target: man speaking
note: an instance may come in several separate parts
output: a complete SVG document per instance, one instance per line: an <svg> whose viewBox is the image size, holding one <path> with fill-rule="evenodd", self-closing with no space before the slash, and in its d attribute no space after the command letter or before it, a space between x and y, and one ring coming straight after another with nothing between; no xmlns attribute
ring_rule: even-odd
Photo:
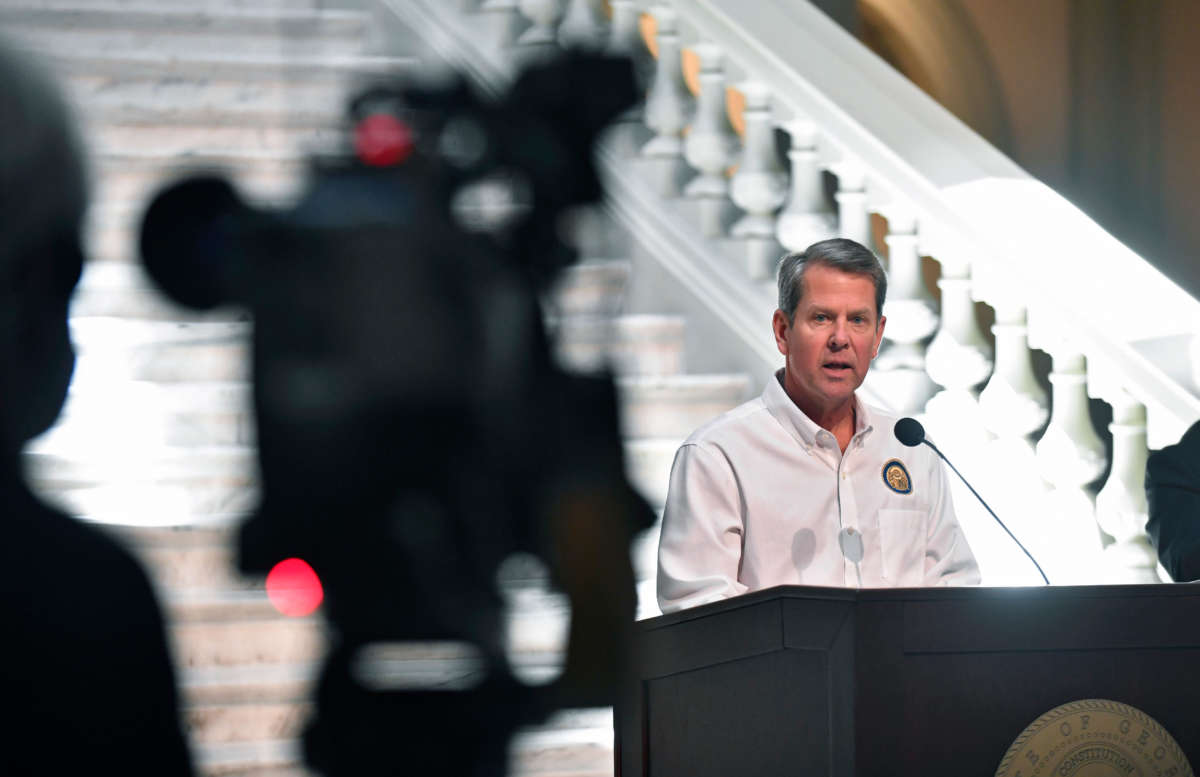
<svg viewBox="0 0 1200 777"><path fill-rule="evenodd" d="M978 567L955 516L943 466L928 447L906 448L892 434L897 418L864 404L855 394L879 348L885 324L886 275L872 251L849 239L830 239L783 257L778 268L779 309L773 314L773 333L786 365L768 383L761 396L722 415L694 432L679 449L672 470L659 547L658 600L663 613L782 584L852 587L904 587L979 583Z"/></svg>

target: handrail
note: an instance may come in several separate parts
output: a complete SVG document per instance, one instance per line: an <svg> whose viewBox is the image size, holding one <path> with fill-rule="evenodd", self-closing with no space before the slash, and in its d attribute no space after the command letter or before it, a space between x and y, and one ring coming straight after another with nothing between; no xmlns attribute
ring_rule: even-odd
<svg viewBox="0 0 1200 777"><path fill-rule="evenodd" d="M973 263L978 297L1010 301L1043 310L1039 321L1069 326L1068 338L1092 359L1101 359L1120 374L1124 389L1140 400L1164 408L1182 425L1200 418L1200 398L1155 367L1136 347L1137 341L1200 333L1200 303L1057 193L1033 178L809 3L747 3L742 0L679 0L674 4L685 27L723 48L731 60L770 90L779 107L795 112L820 127L824 141L859 162L873 181L906 204L916 215L926 242Z"/></svg>

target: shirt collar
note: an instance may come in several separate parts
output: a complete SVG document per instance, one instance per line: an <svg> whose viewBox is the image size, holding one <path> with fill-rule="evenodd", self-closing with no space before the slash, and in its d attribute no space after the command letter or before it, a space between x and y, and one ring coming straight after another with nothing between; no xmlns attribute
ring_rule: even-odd
<svg viewBox="0 0 1200 777"><path fill-rule="evenodd" d="M783 369L779 369L768 381L761 397L766 407L773 417L807 449L815 445L819 434L825 431L807 416L788 396L782 385ZM856 416L855 437L865 439L873 430L873 417L868 407L855 395L854 399Z"/></svg>

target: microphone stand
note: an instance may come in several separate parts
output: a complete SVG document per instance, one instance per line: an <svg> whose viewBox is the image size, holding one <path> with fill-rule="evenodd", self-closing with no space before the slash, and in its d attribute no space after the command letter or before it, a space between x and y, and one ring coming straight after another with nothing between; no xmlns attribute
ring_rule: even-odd
<svg viewBox="0 0 1200 777"><path fill-rule="evenodd" d="M930 441L923 437L920 442L930 447L951 469L967 487L976 498L985 508L993 518L1025 554L1033 564L1041 576L1046 585L1050 585L1048 578L1038 563L1030 553L1001 520L967 480L938 448Z"/></svg>

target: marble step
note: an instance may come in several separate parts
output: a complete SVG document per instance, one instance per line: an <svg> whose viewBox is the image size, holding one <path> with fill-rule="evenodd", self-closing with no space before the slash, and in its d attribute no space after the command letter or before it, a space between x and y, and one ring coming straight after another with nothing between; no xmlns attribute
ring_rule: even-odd
<svg viewBox="0 0 1200 777"><path fill-rule="evenodd" d="M271 604L262 589L235 591L203 591L185 594L170 592L163 598L176 664L183 671L193 667L237 666L241 667L286 664L310 664L319 660L326 650L325 628L319 615L298 618L282 616Z"/></svg>
<svg viewBox="0 0 1200 777"><path fill-rule="evenodd" d="M89 212L87 232L90 261L85 264L83 274L72 301L71 315L182 320L204 320L208 315L187 311L164 298L142 269L136 251L136 231L139 227L146 205L139 201L105 205L97 203ZM610 317L619 313L621 296L629 271L628 262L612 260L585 262L568 271L556 288L554 300L546 305L549 315L561 317L583 316ZM282 203L265 203L278 206Z"/></svg>
<svg viewBox="0 0 1200 777"><path fill-rule="evenodd" d="M320 154L349 153L349 135L337 126L299 126L257 122L253 116L247 116L245 124L202 124L182 125L172 118L164 122L134 121L115 123L110 120L92 122L87 133L95 153L101 157L111 154L119 155L151 147L161 154L184 155L210 148L235 148L243 152L288 152L298 154L315 153Z"/></svg>
<svg viewBox="0 0 1200 777"><path fill-rule="evenodd" d="M221 148L201 148L185 154L164 154L152 149L143 151L109 152L98 156L95 165L98 173L94 202L134 202L133 208L141 208L155 192L169 181L204 172L217 172L229 178L244 198L253 203L265 202L278 204L293 199L301 193L311 164L307 156L291 150L247 152Z"/></svg>
<svg viewBox="0 0 1200 777"><path fill-rule="evenodd" d="M219 523L234 520L254 508L258 499L256 453L250 446L171 447L140 443L134 430L118 415L111 419L110 429L80 439L63 433L61 425L29 445L22 459L28 478L37 492L72 515L107 524L126 524L140 527ZM625 440L624 446L627 475L631 483L653 507L664 504L671 465L682 437Z"/></svg>
<svg viewBox="0 0 1200 777"><path fill-rule="evenodd" d="M242 47L236 50L204 52L133 49L97 53L55 48L37 54L66 81L66 85L85 110L92 108L102 112L131 107L153 116L205 108L235 116L242 112L277 111L284 106L299 114L328 115L330 96L342 94L346 86L399 78L411 78L421 71L418 59L407 55L372 54L310 55L294 52L282 53Z"/></svg>
<svg viewBox="0 0 1200 777"><path fill-rule="evenodd" d="M224 516L208 522L170 526L98 525L131 550L145 566L161 590L197 596L206 591L262 591L262 577L242 575L236 568L236 535L244 516ZM545 567L539 561L537 567L541 577L525 580L503 580L500 584L514 607L524 608L527 613L540 613L547 629L560 629L565 612L563 601L552 592L546 590ZM633 538L630 549L637 578L642 581L653 577L657 544L657 526ZM558 638L547 632L542 641L551 644Z"/></svg>
<svg viewBox="0 0 1200 777"><path fill-rule="evenodd" d="M607 367L619 375L670 375L684 372L684 337L685 321L683 317L662 315L627 315L613 317L591 316L573 316L549 323L557 359L565 368L582 371L593 371Z"/></svg>
<svg viewBox="0 0 1200 777"><path fill-rule="evenodd" d="M194 667L181 672L180 682L184 707L184 720L189 740L199 745L286 739L298 737L312 710L312 690L318 667L316 662L309 663Z"/></svg>
<svg viewBox="0 0 1200 777"><path fill-rule="evenodd" d="M113 422L114 402L124 403L126 412L121 421L137 428L144 443L172 446L228 446L253 444L256 435L248 381L212 381L165 383L146 381L74 382L59 423L81 436L105 432ZM626 438L682 438L721 413L738 405L751 391L748 376L734 375L633 375L617 377L616 382L622 405L621 431ZM96 374L85 367L81 377Z"/></svg>
<svg viewBox="0 0 1200 777"><path fill-rule="evenodd" d="M81 379L93 373L85 370L73 384L60 418L61 425L76 427L80 434L95 433L109 426L114 400L127 405L123 421L139 431L144 442L163 446L240 446L253 444L256 436L249 383L243 380L225 381L216 380L163 383L148 381L110 381L82 383Z"/></svg>
<svg viewBox="0 0 1200 777"><path fill-rule="evenodd" d="M249 378L249 321L171 321L131 319L108 316L76 316L71 319L71 334L78 353L76 379L81 381L108 380L151 381L161 383L212 381L243 381ZM566 368L587 371L609 366L621 375L671 375L682 371L684 319L678 317L638 315L607 320L563 321L556 327L555 350L558 359Z"/></svg>
<svg viewBox="0 0 1200 777"><path fill-rule="evenodd" d="M221 520L202 524L197 523L168 526L99 525L133 552L145 566L160 590L183 594L211 591L263 590L263 577L242 575L236 568L235 537L242 521L241 517L228 516Z"/></svg>
<svg viewBox="0 0 1200 777"><path fill-rule="evenodd" d="M545 305L549 317L593 316L610 317L617 314L623 306L625 290L632 271L630 261L621 259L593 259L580 262L565 269Z"/></svg>
<svg viewBox="0 0 1200 777"><path fill-rule="evenodd" d="M29 446L22 460L32 487L44 498L73 515L100 523L142 526L170 526L227 521L251 511L258 503L257 461L254 449L246 446L172 447L145 445L121 437L123 424L117 419L111 433L89 437L81 442L57 437L58 427Z"/></svg>
<svg viewBox="0 0 1200 777"><path fill-rule="evenodd" d="M235 307L201 312L177 305L159 291L137 261L111 261L93 260L85 263L82 276L71 300L70 314L73 319L96 318L116 318L138 321L144 320L178 322L227 322L244 319L247 315Z"/></svg>
<svg viewBox="0 0 1200 777"><path fill-rule="evenodd" d="M624 442L626 473L632 485L653 508L660 508L665 503L671 469L676 452L684 437L675 437L631 439Z"/></svg>
<svg viewBox="0 0 1200 777"><path fill-rule="evenodd" d="M301 618L289 618L278 613L261 588L233 590L168 591L163 600L178 666L185 667L238 666L311 662L323 655L325 635L319 614ZM553 676L565 645L569 610L565 596L556 592L536 591L512 592L506 597L510 603L505 636L506 653L517 664L517 676L531 683ZM465 673L475 672L474 665L459 655L445 655L441 643L399 643L402 660L388 670L389 683L403 687L444 685Z"/></svg>
<svg viewBox="0 0 1200 777"><path fill-rule="evenodd" d="M702 374L698 375L631 375L618 378L617 383L622 402L622 433L627 438L668 438L683 439L696 429L722 413L735 407L748 398L752 388L750 378L743 374Z"/></svg>
<svg viewBox="0 0 1200 777"><path fill-rule="evenodd" d="M346 55L360 52L370 32L370 16L359 11L327 10L188 8L129 3L107 4L82 2L71 6L64 4L33 8L9 4L0 7L0 23L12 39L38 50L70 50L77 56L132 50L174 53L185 51L229 52L250 50L295 55L334 54Z"/></svg>
<svg viewBox="0 0 1200 777"><path fill-rule="evenodd" d="M302 764L302 749L299 739L287 739L211 744L200 743L193 747L193 757L199 774L203 777L315 777L315 773L304 768Z"/></svg>
<svg viewBox="0 0 1200 777"><path fill-rule="evenodd" d="M134 320L111 317L74 317L70 324L72 339L77 349L76 380L94 384L98 381L149 381L157 383L178 383L207 381L240 382L249 380L249 370L251 323L244 321L210 321L190 322Z"/></svg>
<svg viewBox="0 0 1200 777"><path fill-rule="evenodd" d="M613 770L611 709L563 711L544 726L518 731L511 744L508 774L514 777L611 777ZM213 777L309 777L314 774L303 767L301 746L298 739L222 743L200 743L193 749L201 774Z"/></svg>
<svg viewBox="0 0 1200 777"><path fill-rule="evenodd" d="M157 0L160 6L181 6L193 9L213 8L226 10L239 9L267 11L272 10L313 10L323 5L322 0ZM28 8L51 9L76 8L85 4L88 0L8 0L13 5ZM142 7L146 6L146 0L98 0L89 4L99 4L109 7L129 6Z"/></svg>

